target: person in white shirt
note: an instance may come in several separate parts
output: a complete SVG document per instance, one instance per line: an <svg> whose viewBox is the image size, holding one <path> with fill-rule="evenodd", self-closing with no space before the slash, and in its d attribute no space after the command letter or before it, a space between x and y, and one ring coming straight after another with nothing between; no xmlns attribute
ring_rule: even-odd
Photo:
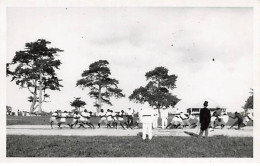
<svg viewBox="0 0 260 166"><path fill-rule="evenodd" d="M71 126L70 124L70 128L72 128L74 124L76 126L78 123L81 116L80 115L78 111L75 111L73 115L73 120Z"/></svg>
<svg viewBox="0 0 260 166"><path fill-rule="evenodd" d="M79 128L82 127L86 128L85 127L84 124L88 125L90 128L96 128L94 126L89 120L91 116L90 112L86 111L88 110L86 108L80 115L79 122L79 126L80 124Z"/></svg>
<svg viewBox="0 0 260 166"><path fill-rule="evenodd" d="M157 128L158 127L158 123L159 113L156 106L153 106L153 128Z"/></svg>
<svg viewBox="0 0 260 166"><path fill-rule="evenodd" d="M117 121L116 123L117 117L116 111L115 113L113 110L109 110L111 111L111 115L112 121L111 122L113 127L117 127Z"/></svg>
<svg viewBox="0 0 260 166"><path fill-rule="evenodd" d="M126 115L127 119L127 124L128 124L127 128L131 127L130 128L133 126L133 117L134 111L130 106L126 112L127 117Z"/></svg>
<svg viewBox="0 0 260 166"><path fill-rule="evenodd" d="M180 112L180 118L182 119L183 127L190 126L189 118L190 117L182 112Z"/></svg>
<svg viewBox="0 0 260 166"><path fill-rule="evenodd" d="M107 126L108 122L107 124L106 114L102 108L98 115L100 118L99 123L98 121L98 126L100 129L100 125L103 121Z"/></svg>
<svg viewBox="0 0 260 166"><path fill-rule="evenodd" d="M150 107L148 102L145 102L143 107L141 111L140 109L140 113L139 115L141 119L140 118L142 125L142 139L145 140L146 140L146 136L148 133L148 137L150 141L152 138L152 131L153 115L153 111L151 107Z"/></svg>
<svg viewBox="0 0 260 166"><path fill-rule="evenodd" d="M182 120L179 115L177 115L173 117L171 122L165 127L168 128L172 128L170 127L177 128L181 127L182 128L183 127L183 123Z"/></svg>
<svg viewBox="0 0 260 166"><path fill-rule="evenodd" d="M53 126L53 122L54 124L58 124L59 128L60 126L59 122L60 124L60 118L58 112L60 110L58 110L53 113L52 114L50 120L50 124L52 129L53 128L52 124Z"/></svg>
<svg viewBox="0 0 260 166"><path fill-rule="evenodd" d="M121 127L125 130L125 128L123 124L125 123L124 120L123 115L124 117L124 112L122 109L121 112L116 112L116 129L117 127L118 122L119 123Z"/></svg>
<svg viewBox="0 0 260 166"><path fill-rule="evenodd" d="M168 123L168 111L165 106L163 106L161 112L162 125L162 129L165 129Z"/></svg>
<svg viewBox="0 0 260 166"><path fill-rule="evenodd" d="M107 109L106 115L107 123L107 129L108 127L111 128L111 125L109 125L113 122L112 113L110 109Z"/></svg>
<svg viewBox="0 0 260 166"><path fill-rule="evenodd" d="M58 123L59 128L63 122L63 124L66 124L67 117L68 115L67 111L65 111L61 113L61 118L60 116L61 120L60 118L60 123Z"/></svg>

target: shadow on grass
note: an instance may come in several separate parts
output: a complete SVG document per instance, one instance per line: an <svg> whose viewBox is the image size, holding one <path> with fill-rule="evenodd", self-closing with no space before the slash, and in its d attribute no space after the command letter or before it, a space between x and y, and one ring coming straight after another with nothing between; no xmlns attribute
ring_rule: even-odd
<svg viewBox="0 0 260 166"><path fill-rule="evenodd" d="M195 133L186 131L184 131L184 133L190 135L191 136L198 137L199 135Z"/></svg>

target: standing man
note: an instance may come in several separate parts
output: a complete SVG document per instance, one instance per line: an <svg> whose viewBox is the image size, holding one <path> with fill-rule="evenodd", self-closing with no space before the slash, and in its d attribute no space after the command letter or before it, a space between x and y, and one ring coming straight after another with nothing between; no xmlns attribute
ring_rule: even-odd
<svg viewBox="0 0 260 166"><path fill-rule="evenodd" d="M168 111L165 106L163 106L161 112L162 125L162 129L165 129L168 123Z"/></svg>
<svg viewBox="0 0 260 166"><path fill-rule="evenodd" d="M210 111L207 107L208 105L208 101L205 101L203 105L204 105L204 109L203 107L200 111L200 125L201 123L199 137L202 137L204 131L205 131L205 135L207 138L208 134L208 130L211 119L211 115Z"/></svg>
<svg viewBox="0 0 260 166"><path fill-rule="evenodd" d="M143 107L141 111L140 112L140 116L143 130L142 128L142 137L143 141L146 140L146 136L148 133L148 137L150 141L152 138L152 131L153 115L153 111L149 105L149 103L147 102L144 103L144 109Z"/></svg>
<svg viewBox="0 0 260 166"><path fill-rule="evenodd" d="M159 114L156 106L153 106L153 128L157 128L158 126L158 122Z"/></svg>

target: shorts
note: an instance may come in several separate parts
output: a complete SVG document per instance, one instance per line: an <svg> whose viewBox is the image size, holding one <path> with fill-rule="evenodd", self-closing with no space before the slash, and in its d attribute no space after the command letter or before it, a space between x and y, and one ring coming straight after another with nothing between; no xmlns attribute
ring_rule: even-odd
<svg viewBox="0 0 260 166"><path fill-rule="evenodd" d="M114 121L115 120L111 117L109 117L108 116L107 121L112 122L110 121Z"/></svg>
<svg viewBox="0 0 260 166"><path fill-rule="evenodd" d="M58 119L55 117L51 117L50 120L50 122L58 123Z"/></svg>
<svg viewBox="0 0 260 166"><path fill-rule="evenodd" d="M66 118L61 118L60 122L66 123L64 122L66 122Z"/></svg>
<svg viewBox="0 0 260 166"><path fill-rule="evenodd" d="M72 123L74 124L78 122L78 119L73 119Z"/></svg>

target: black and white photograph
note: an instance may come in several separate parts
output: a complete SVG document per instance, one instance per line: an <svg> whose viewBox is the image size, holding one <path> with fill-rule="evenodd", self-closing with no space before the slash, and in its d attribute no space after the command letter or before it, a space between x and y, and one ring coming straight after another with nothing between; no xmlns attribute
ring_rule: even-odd
<svg viewBox="0 0 260 166"><path fill-rule="evenodd" d="M259 138L255 126L257 119L255 95L259 92L256 62L260 60L256 52L255 6L170 6L104 6L86 6L61 5L57 6L7 6L5 11L6 27L6 52L4 64L5 76L3 81L6 88L4 108L5 112L5 159L10 160L17 158L73 158L100 159L104 158L161 159L205 159L209 158L234 159L238 158L250 161L259 161L255 155L254 137Z"/></svg>

